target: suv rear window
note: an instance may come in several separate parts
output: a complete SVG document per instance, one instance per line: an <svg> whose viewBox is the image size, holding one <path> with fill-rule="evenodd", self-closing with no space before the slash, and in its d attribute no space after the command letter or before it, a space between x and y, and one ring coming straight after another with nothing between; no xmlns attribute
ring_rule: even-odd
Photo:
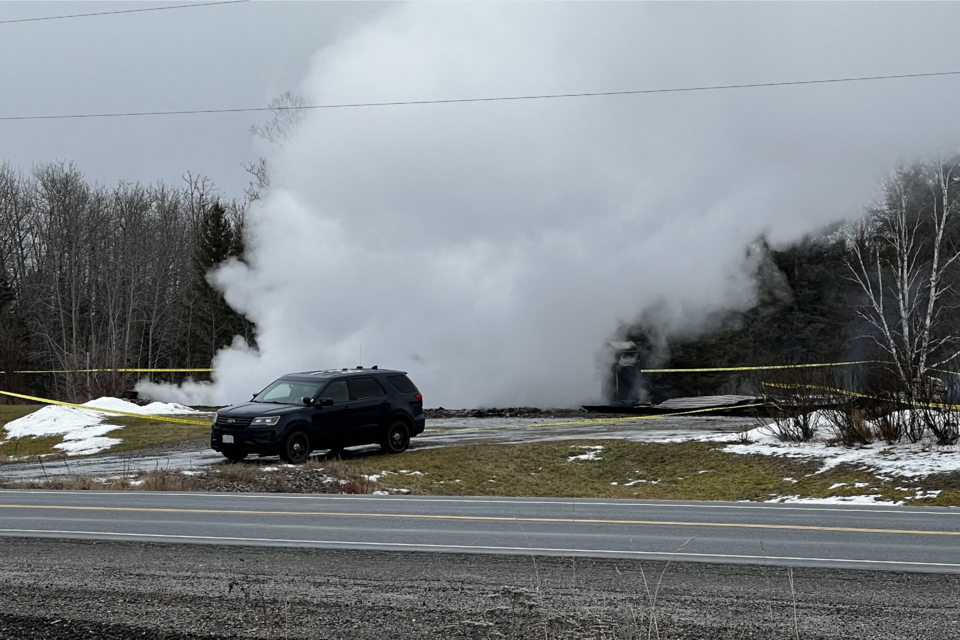
<svg viewBox="0 0 960 640"><path fill-rule="evenodd" d="M395 376L388 376L387 379L394 388L401 393L419 393L418 389L410 379L405 375L397 375Z"/></svg>
<svg viewBox="0 0 960 640"><path fill-rule="evenodd" d="M368 398L381 397L387 394L374 378L360 378L358 379L349 379L347 382L349 389L351 400L356 400Z"/></svg>

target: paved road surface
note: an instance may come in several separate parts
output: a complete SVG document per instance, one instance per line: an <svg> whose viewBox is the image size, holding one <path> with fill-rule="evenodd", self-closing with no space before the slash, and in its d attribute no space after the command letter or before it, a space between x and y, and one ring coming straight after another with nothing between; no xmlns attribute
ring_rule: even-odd
<svg viewBox="0 0 960 640"><path fill-rule="evenodd" d="M904 571L960 573L960 509L775 505L693 502L383 496L351 496L63 491L0 491L0 536L85 539L368 550L568 556L873 569Z"/></svg>

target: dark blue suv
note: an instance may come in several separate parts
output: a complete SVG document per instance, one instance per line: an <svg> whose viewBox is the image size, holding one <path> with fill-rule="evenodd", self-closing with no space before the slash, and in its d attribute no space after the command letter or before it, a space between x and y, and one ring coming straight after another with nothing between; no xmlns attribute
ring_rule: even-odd
<svg viewBox="0 0 960 640"><path fill-rule="evenodd" d="M277 455L289 463L304 463L313 450L330 450L335 453L349 446L377 444L387 453L400 453L408 449L410 438L424 431L423 397L404 371L355 368L288 374L272 383L247 403L227 407L218 411L211 433L211 447L230 459L238 462L250 454Z"/></svg>

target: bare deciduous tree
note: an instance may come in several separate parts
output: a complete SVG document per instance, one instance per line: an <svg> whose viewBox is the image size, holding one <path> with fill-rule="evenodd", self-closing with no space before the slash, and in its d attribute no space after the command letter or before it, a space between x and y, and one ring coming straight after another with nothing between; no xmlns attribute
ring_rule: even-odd
<svg viewBox="0 0 960 640"><path fill-rule="evenodd" d="M930 371L943 366L960 356L960 339L946 312L956 306L956 285L960 277L960 250L955 243L960 215L960 169L956 160L933 163L898 169L884 184L882 202L854 227L850 236L851 255L847 263L851 277L859 286L866 299L858 313L875 331L872 338L889 359L910 399Z"/></svg>
<svg viewBox="0 0 960 640"><path fill-rule="evenodd" d="M270 118L265 122L249 126L248 131L253 135L282 148L289 140L301 123L304 115L304 109L307 104L305 97L287 90L269 103L268 107L270 111ZM256 161L243 164L244 169L254 178L246 190L247 198L252 201L260 198L260 194L270 186L270 175L269 164L266 158L260 157Z"/></svg>

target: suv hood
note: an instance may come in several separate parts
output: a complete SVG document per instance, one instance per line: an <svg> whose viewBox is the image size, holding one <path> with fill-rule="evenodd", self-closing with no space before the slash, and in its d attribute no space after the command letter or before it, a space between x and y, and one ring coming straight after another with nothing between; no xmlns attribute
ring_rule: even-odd
<svg viewBox="0 0 960 640"><path fill-rule="evenodd" d="M243 404L233 405L225 408L218 411L218 415L240 417L248 417L269 416L284 415L309 408L305 405L292 405L248 402Z"/></svg>

